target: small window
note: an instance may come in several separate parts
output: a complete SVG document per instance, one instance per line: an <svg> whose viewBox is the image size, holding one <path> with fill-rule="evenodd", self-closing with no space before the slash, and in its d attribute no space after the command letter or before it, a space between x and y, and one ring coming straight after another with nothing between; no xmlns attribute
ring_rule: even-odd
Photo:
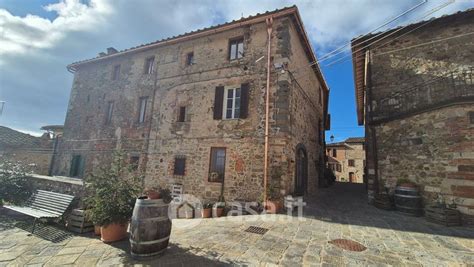
<svg viewBox="0 0 474 267"><path fill-rule="evenodd" d="M336 171L338 172L342 172L342 168L341 164L336 164Z"/></svg>
<svg viewBox="0 0 474 267"><path fill-rule="evenodd" d="M139 113L138 122L141 123L145 122L146 114L147 103L148 97L141 97L139 103Z"/></svg>
<svg viewBox="0 0 474 267"><path fill-rule="evenodd" d="M154 65L155 57L150 57L146 59L145 64L144 73L147 74L152 74L154 71Z"/></svg>
<svg viewBox="0 0 474 267"><path fill-rule="evenodd" d="M113 111L114 107L114 103L113 101L109 101L108 104L106 116L105 124L110 124L112 119Z"/></svg>
<svg viewBox="0 0 474 267"><path fill-rule="evenodd" d="M185 175L185 170L186 158L183 156L177 156L176 158L175 156L174 167L174 175L181 175L181 176Z"/></svg>
<svg viewBox="0 0 474 267"><path fill-rule="evenodd" d="M332 150L332 155L333 157L337 157L337 150L335 149Z"/></svg>
<svg viewBox="0 0 474 267"><path fill-rule="evenodd" d="M469 114L469 118L470 124L474 124L474 111L471 111L467 114Z"/></svg>
<svg viewBox="0 0 474 267"><path fill-rule="evenodd" d="M140 158L139 156L131 156L129 160L130 167L132 171L138 170Z"/></svg>
<svg viewBox="0 0 474 267"><path fill-rule="evenodd" d="M193 65L194 63L194 53L192 52L188 53L187 52L186 61L186 65L189 66Z"/></svg>
<svg viewBox="0 0 474 267"><path fill-rule="evenodd" d="M224 118L227 119L231 119L240 118L241 96L241 88L229 88L225 90L223 110Z"/></svg>
<svg viewBox="0 0 474 267"><path fill-rule="evenodd" d="M186 107L183 106L179 108L178 121L179 122L185 122L186 114Z"/></svg>
<svg viewBox="0 0 474 267"><path fill-rule="evenodd" d="M348 166L353 167L355 167L355 160L348 160Z"/></svg>
<svg viewBox="0 0 474 267"><path fill-rule="evenodd" d="M229 59L232 60L238 59L243 57L244 55L243 37L238 39L230 40L229 43Z"/></svg>
<svg viewBox="0 0 474 267"><path fill-rule="evenodd" d="M121 66L119 65L115 65L113 69L112 78L113 80L117 80L119 78L120 74L120 70Z"/></svg>
<svg viewBox="0 0 474 267"><path fill-rule="evenodd" d="M209 182L223 182L225 174L225 169L226 149L224 148L216 148L212 147L211 150L210 164L209 171Z"/></svg>
<svg viewBox="0 0 474 267"><path fill-rule="evenodd" d="M80 155L73 155L71 162L70 173L70 177L82 177L84 172L84 158Z"/></svg>

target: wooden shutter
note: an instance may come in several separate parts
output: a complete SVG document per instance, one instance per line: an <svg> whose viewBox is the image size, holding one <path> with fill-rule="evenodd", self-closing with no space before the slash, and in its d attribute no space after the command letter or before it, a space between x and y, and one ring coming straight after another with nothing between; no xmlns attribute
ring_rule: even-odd
<svg viewBox="0 0 474 267"><path fill-rule="evenodd" d="M240 114L240 118L247 118L248 116L249 95L249 84L247 83L245 83L241 85L241 97Z"/></svg>
<svg viewBox="0 0 474 267"><path fill-rule="evenodd" d="M224 87L222 86L218 86L215 90L214 112L214 119L216 120L220 120L222 119L223 105L224 91Z"/></svg>

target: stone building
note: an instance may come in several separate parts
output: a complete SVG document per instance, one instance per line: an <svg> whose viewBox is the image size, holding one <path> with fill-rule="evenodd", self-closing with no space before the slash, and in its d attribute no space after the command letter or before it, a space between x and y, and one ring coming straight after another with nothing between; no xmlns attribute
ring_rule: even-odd
<svg viewBox="0 0 474 267"><path fill-rule="evenodd" d="M463 220L467 223L472 220L474 213L474 80L473 72L474 52L474 9L390 30L379 34L363 36L352 41L353 59L358 120L360 126L365 123L369 198L386 187L393 188L399 178L409 179L419 185L425 205L441 199L450 204L454 202L463 215Z"/></svg>
<svg viewBox="0 0 474 267"><path fill-rule="evenodd" d="M26 166L34 173L46 175L49 171L51 159L53 154L53 142L49 135L50 134L45 134L41 137L37 137L17 131L13 129L4 126L0 126L0 156L5 157L12 161L20 162Z"/></svg>
<svg viewBox="0 0 474 267"><path fill-rule="evenodd" d="M324 132L327 122L328 98L329 91L318 65L310 65L316 58L297 10L294 6L195 31L120 51L110 48L95 58L74 63L68 66L74 77L63 137L59 145L55 174L82 177L97 167L108 162L114 149L125 150L130 161L136 164L138 170L144 172L146 186L169 186L174 183L182 183L184 192L208 199L217 199L222 196L227 200L258 200L264 191L266 170L267 188L282 195L312 193L318 186L319 177L324 167ZM268 129L268 167L265 163L265 129ZM268 128L266 126L266 104L268 104Z"/></svg>
<svg viewBox="0 0 474 267"><path fill-rule="evenodd" d="M344 142L332 143L326 145L327 166L332 170L336 177L336 181L342 182L359 183L364 183L365 153L365 139L352 137L345 140Z"/></svg>

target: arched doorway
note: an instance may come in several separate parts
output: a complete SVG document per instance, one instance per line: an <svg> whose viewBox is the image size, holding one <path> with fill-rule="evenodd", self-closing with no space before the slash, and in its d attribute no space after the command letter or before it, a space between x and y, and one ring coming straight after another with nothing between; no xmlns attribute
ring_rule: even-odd
<svg viewBox="0 0 474 267"><path fill-rule="evenodd" d="M296 146L296 150L295 181L295 195L300 196L304 195L307 191L308 171L308 159L306 150L303 144L299 144Z"/></svg>

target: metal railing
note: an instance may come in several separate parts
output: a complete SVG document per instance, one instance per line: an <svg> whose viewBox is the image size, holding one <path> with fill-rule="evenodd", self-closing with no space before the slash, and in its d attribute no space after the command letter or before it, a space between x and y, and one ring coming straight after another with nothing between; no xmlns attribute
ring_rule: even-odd
<svg viewBox="0 0 474 267"><path fill-rule="evenodd" d="M444 73L435 78L402 91L392 93L388 96L376 101L372 113L372 122L381 122L431 109L440 106L456 102L460 102L474 99L474 67L458 71Z"/></svg>

